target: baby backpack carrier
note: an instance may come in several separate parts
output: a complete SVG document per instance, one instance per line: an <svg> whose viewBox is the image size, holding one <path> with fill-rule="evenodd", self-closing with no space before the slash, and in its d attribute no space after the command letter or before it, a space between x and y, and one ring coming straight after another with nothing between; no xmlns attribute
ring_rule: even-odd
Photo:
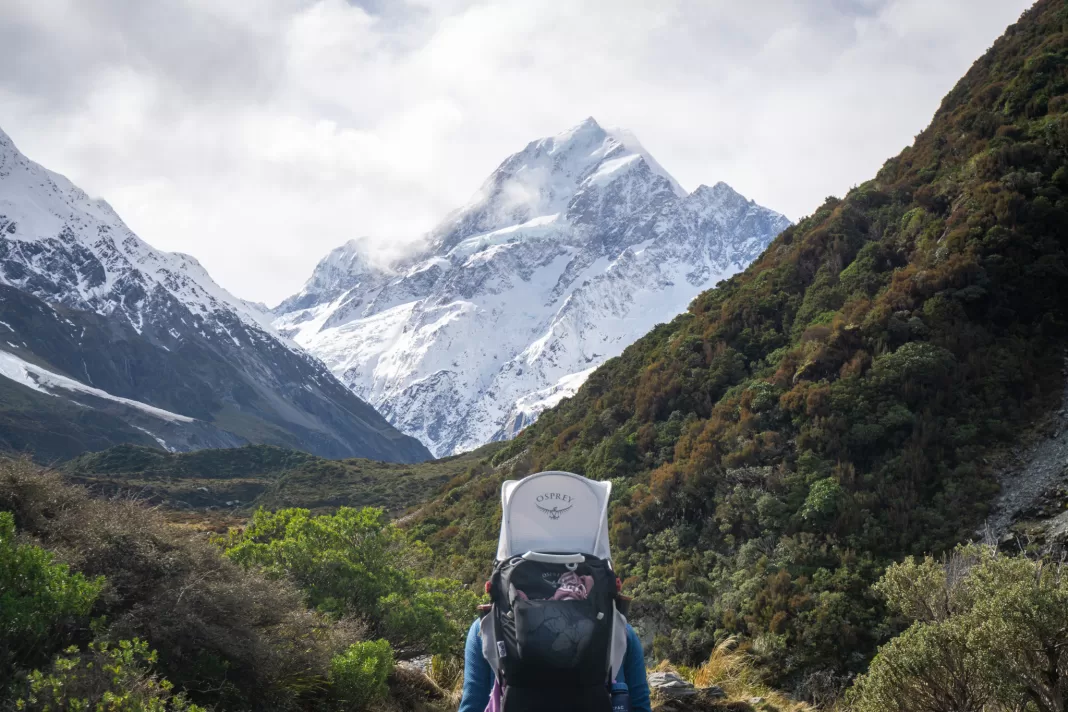
<svg viewBox="0 0 1068 712"><path fill-rule="evenodd" d="M567 472L542 472L518 481L506 481L502 488L502 520L495 568L487 587L492 602L481 622L483 654L496 675L502 692L500 712L611 712L611 686L618 674L627 648L626 622L610 557L607 512L611 483L593 481Z"/></svg>

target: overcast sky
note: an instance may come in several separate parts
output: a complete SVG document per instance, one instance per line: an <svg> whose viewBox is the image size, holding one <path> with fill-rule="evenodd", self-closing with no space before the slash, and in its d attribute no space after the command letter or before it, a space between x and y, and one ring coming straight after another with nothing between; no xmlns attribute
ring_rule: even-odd
<svg viewBox="0 0 1068 712"><path fill-rule="evenodd" d="M275 303L297 290L326 251L359 235L385 251L409 244L470 195L501 161L534 138L557 133L592 114L602 125L628 127L687 190L723 179L748 197L796 219L873 175L884 160L900 151L928 122L944 93L1029 4L1028 0L253 0L0 0L0 124L25 154L112 204L139 236L159 248L193 253L221 284L242 297Z"/></svg>

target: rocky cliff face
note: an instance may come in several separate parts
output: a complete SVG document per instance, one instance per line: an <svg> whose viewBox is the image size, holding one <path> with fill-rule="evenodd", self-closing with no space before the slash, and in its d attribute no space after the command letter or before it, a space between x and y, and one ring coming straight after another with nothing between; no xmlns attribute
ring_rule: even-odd
<svg viewBox="0 0 1068 712"><path fill-rule="evenodd" d="M784 216L751 202L722 182L686 193L628 132L604 129L590 118L562 134L536 141L504 161L467 204L449 216L427 236L428 247L416 258L388 269L371 265L353 241L326 256L302 291L276 308L274 326L323 360L331 371L402 430L421 439L439 457L514 435L542 411L575 392L590 372L656 324L672 319L701 291L748 265L789 222Z"/></svg>

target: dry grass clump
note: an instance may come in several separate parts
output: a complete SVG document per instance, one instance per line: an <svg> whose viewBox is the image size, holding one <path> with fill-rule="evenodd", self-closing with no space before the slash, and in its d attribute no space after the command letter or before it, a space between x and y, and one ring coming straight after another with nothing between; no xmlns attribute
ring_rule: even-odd
<svg viewBox="0 0 1068 712"><path fill-rule="evenodd" d="M58 474L41 471L28 461L0 461L0 509L13 512L18 530L54 552L74 570L89 576L105 575L107 583L93 613L106 621L106 636L114 639L142 637L159 653L158 672L189 693L195 701L227 709L285 710L301 707L325 689L331 658L361 636L358 625L328 621L304 607L299 591L285 581L274 581L244 570L223 557L201 534L168 524L161 514L134 501L94 500L82 488L66 484Z"/></svg>
<svg viewBox="0 0 1068 712"><path fill-rule="evenodd" d="M446 712L456 709L459 703L458 696L454 699L452 695L438 685L429 677L410 665L401 664L396 666L387 681L389 692L388 698L373 705L371 712Z"/></svg>
<svg viewBox="0 0 1068 712"><path fill-rule="evenodd" d="M699 688L718 686L726 693L727 698L708 707L709 709L742 710L753 709L780 712L814 712L814 708L805 703L796 701L766 685L761 679L746 648L735 635L721 641L714 649L708 660L696 668L672 665L666 661L659 664L654 670L675 672Z"/></svg>
<svg viewBox="0 0 1068 712"><path fill-rule="evenodd" d="M431 658L427 671L427 676L440 688L445 691L452 706L457 707L462 697L464 670L464 661L458 657L450 656L436 655Z"/></svg>

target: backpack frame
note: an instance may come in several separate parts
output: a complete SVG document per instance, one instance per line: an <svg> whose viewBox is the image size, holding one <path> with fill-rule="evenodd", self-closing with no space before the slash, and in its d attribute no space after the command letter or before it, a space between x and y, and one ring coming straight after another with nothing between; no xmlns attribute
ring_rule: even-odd
<svg viewBox="0 0 1068 712"><path fill-rule="evenodd" d="M502 688L502 712L606 712L611 709L609 686L618 676L627 648L627 626L624 601L618 594L618 580L612 567L607 534L607 507L612 483L592 481L571 473L550 471L503 484L501 536L493 574L486 586L492 601L481 623L482 651ZM589 578L593 583L585 600L551 600L561 576L569 573Z"/></svg>

